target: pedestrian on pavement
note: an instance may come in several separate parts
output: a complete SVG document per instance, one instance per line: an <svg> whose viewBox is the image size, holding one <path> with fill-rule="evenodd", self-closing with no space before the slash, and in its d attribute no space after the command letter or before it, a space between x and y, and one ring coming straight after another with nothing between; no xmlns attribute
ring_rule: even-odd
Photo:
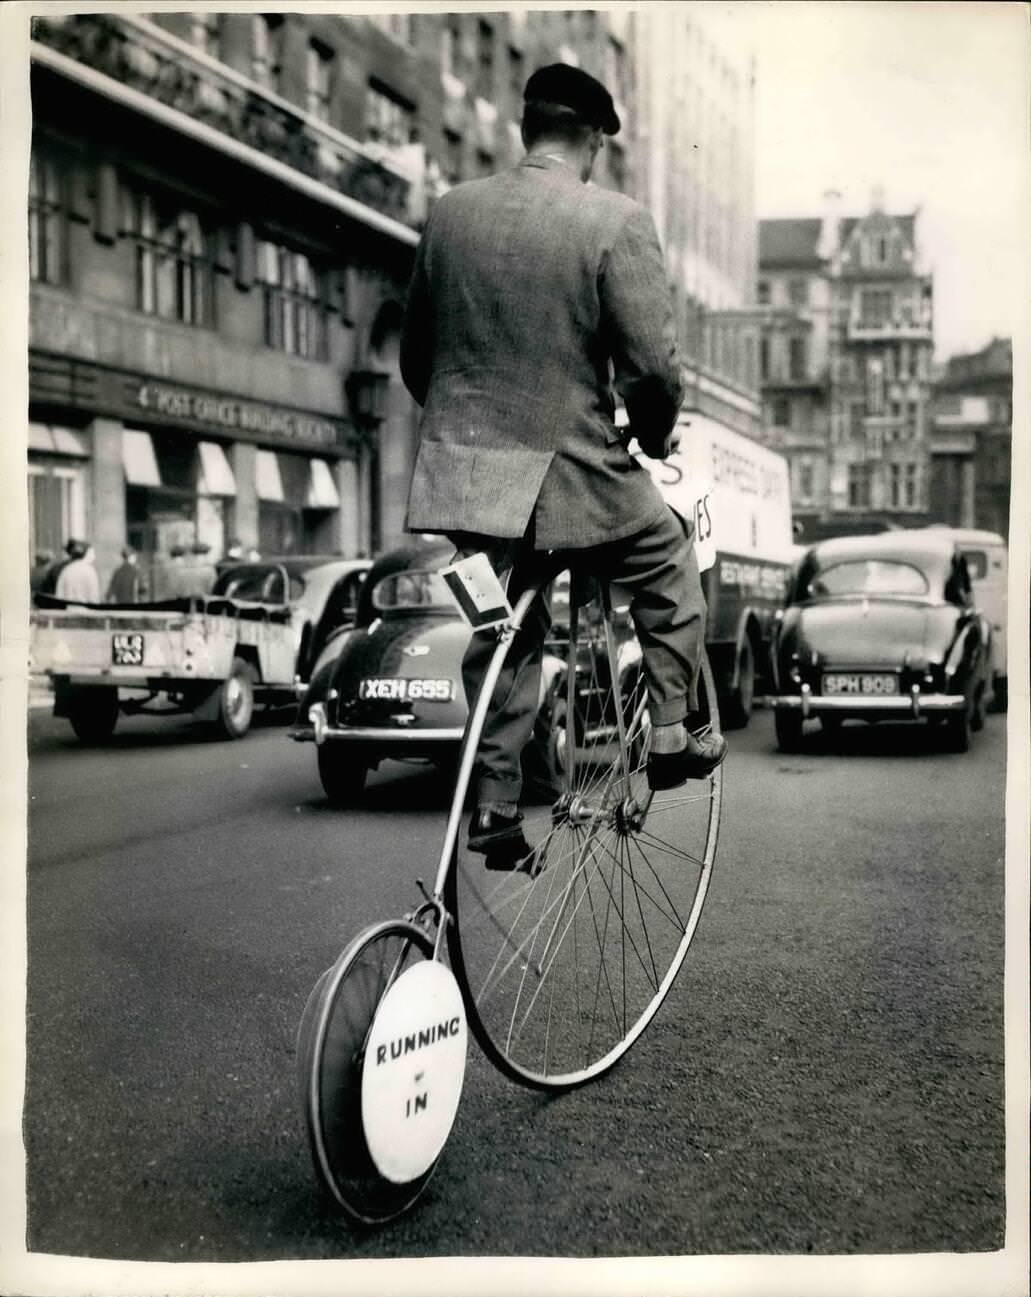
<svg viewBox="0 0 1031 1297"><path fill-rule="evenodd" d="M138 565L136 552L130 547L126 546L121 551L122 562L114 571L110 579L107 594L107 601L117 603L136 603L146 598L146 584Z"/></svg>
<svg viewBox="0 0 1031 1297"><path fill-rule="evenodd" d="M87 541L69 541L71 552L70 561L63 566L57 579L55 593L58 598L74 602L97 603L101 601L99 577L95 566L93 547Z"/></svg>
<svg viewBox="0 0 1031 1297"><path fill-rule="evenodd" d="M71 538L65 542L63 556L57 558L53 561L48 569L42 576L39 588L39 593L52 595L56 594L56 584L59 576L64 567L72 561L73 552L80 542Z"/></svg>
<svg viewBox="0 0 1031 1297"><path fill-rule="evenodd" d="M565 551L593 573L632 588L631 612L642 644L653 738L647 778L653 788L669 788L710 772L726 755L721 737L693 738L684 721L695 704L705 613L690 521L675 515L626 446L631 435L649 457L664 459L677 444L675 425L683 394L671 299L655 226L648 211L625 195L587 184L605 137L621 129L611 95L601 83L577 67L556 64L536 70L525 85L522 136L527 153L519 165L491 177L455 186L436 202L417 251L402 335L401 368L406 386L423 409L406 524L410 531L447 534L461 555L484 551L499 574L521 574L507 586L513 604L540 551ZM510 652L493 698L477 760L477 803L469 833L469 849L487 855L487 868L515 868L528 853L518 806L521 790L520 754L532 730L538 700L542 650L551 615L538 599ZM490 632L473 634L462 668L470 702L496 641ZM631 422L627 436L614 423L616 392L622 397Z"/></svg>
<svg viewBox="0 0 1031 1297"><path fill-rule="evenodd" d="M32 595L41 592L50 575L50 571L55 561L55 556L51 550L40 550L35 556L34 563L30 571L30 591Z"/></svg>

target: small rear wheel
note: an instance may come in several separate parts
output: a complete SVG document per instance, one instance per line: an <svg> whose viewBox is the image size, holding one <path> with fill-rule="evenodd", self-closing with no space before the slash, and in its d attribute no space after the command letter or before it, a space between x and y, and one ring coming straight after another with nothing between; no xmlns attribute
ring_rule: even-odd
<svg viewBox="0 0 1031 1297"><path fill-rule="evenodd" d="M317 746L317 758L320 780L327 798L332 806L344 808L358 804L364 791L369 767L367 763L349 752L346 745L330 742L325 742Z"/></svg>
<svg viewBox="0 0 1031 1297"><path fill-rule="evenodd" d="M75 735L84 743L101 743L110 738L114 732L119 714L119 701L117 687L98 687L77 690L68 701L68 718Z"/></svg>
<svg viewBox="0 0 1031 1297"><path fill-rule="evenodd" d="M361 933L316 983L304 1008L297 1039L298 1076L312 1159L319 1179L337 1203L355 1220L373 1225L387 1222L407 1210L425 1188L439 1160L439 1153L427 1170L405 1183L388 1179L378 1168L369 1149L362 1118L362 1084L366 1045L381 1000L399 976L415 964L432 956L433 945L423 928L406 920L379 923Z"/></svg>
<svg viewBox="0 0 1031 1297"><path fill-rule="evenodd" d="M215 724L219 735L232 740L241 738L249 731L254 711L254 687L257 675L252 664L237 656L233 661L229 675L219 687L218 709Z"/></svg>

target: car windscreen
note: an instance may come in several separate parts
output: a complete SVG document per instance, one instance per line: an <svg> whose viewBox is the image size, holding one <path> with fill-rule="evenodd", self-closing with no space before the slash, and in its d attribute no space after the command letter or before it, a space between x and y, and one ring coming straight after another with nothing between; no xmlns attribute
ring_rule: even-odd
<svg viewBox="0 0 1031 1297"><path fill-rule="evenodd" d="M384 576L372 589L371 600L374 609L379 613L412 610L444 610L457 612L457 606L440 572L431 570L406 569Z"/></svg>
<svg viewBox="0 0 1031 1297"><path fill-rule="evenodd" d="M908 563L882 559L860 559L832 564L813 575L809 581L805 593L807 598L814 599L848 596L923 596L929 592L929 585L926 577L919 569Z"/></svg>

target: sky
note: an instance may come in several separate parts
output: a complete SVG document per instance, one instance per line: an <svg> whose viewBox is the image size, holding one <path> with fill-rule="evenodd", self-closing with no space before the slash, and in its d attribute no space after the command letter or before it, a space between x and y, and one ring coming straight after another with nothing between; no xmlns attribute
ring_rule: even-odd
<svg viewBox="0 0 1031 1297"><path fill-rule="evenodd" d="M827 189L838 189L843 216L867 212L874 187L882 187L888 211L909 212L919 208L918 234L935 281L935 329L937 358L981 347L993 336L1014 336L1020 329L1031 293L1028 252L1031 229L1031 148L1028 141L1029 7L1006 0L914 3L907 0L758 1L723 6L732 25L749 31L757 61L757 216L819 216Z"/></svg>

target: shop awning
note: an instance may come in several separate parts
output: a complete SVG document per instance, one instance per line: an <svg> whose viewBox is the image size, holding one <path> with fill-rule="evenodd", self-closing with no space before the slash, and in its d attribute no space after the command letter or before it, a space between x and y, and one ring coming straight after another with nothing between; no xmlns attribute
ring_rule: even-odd
<svg viewBox="0 0 1031 1297"><path fill-rule="evenodd" d="M255 486L258 499L283 503L285 498L277 455L272 451L258 450L255 459Z"/></svg>
<svg viewBox="0 0 1031 1297"><path fill-rule="evenodd" d="M332 510L340 506L340 497L329 464L323 460L315 458L310 461L310 478L306 502L308 508Z"/></svg>
<svg viewBox="0 0 1031 1297"><path fill-rule="evenodd" d="M30 450L88 458L89 453L84 440L80 433L66 428L34 423L30 423L28 445Z"/></svg>
<svg viewBox="0 0 1031 1297"><path fill-rule="evenodd" d="M198 487L199 494L209 496L236 496L236 484L233 472L222 446L217 443L201 441L198 446L201 464L201 472Z"/></svg>
<svg viewBox="0 0 1031 1297"><path fill-rule="evenodd" d="M129 429L124 429L122 435L122 459L126 482L131 485L139 486L160 487L162 483L151 436L147 432Z"/></svg>

